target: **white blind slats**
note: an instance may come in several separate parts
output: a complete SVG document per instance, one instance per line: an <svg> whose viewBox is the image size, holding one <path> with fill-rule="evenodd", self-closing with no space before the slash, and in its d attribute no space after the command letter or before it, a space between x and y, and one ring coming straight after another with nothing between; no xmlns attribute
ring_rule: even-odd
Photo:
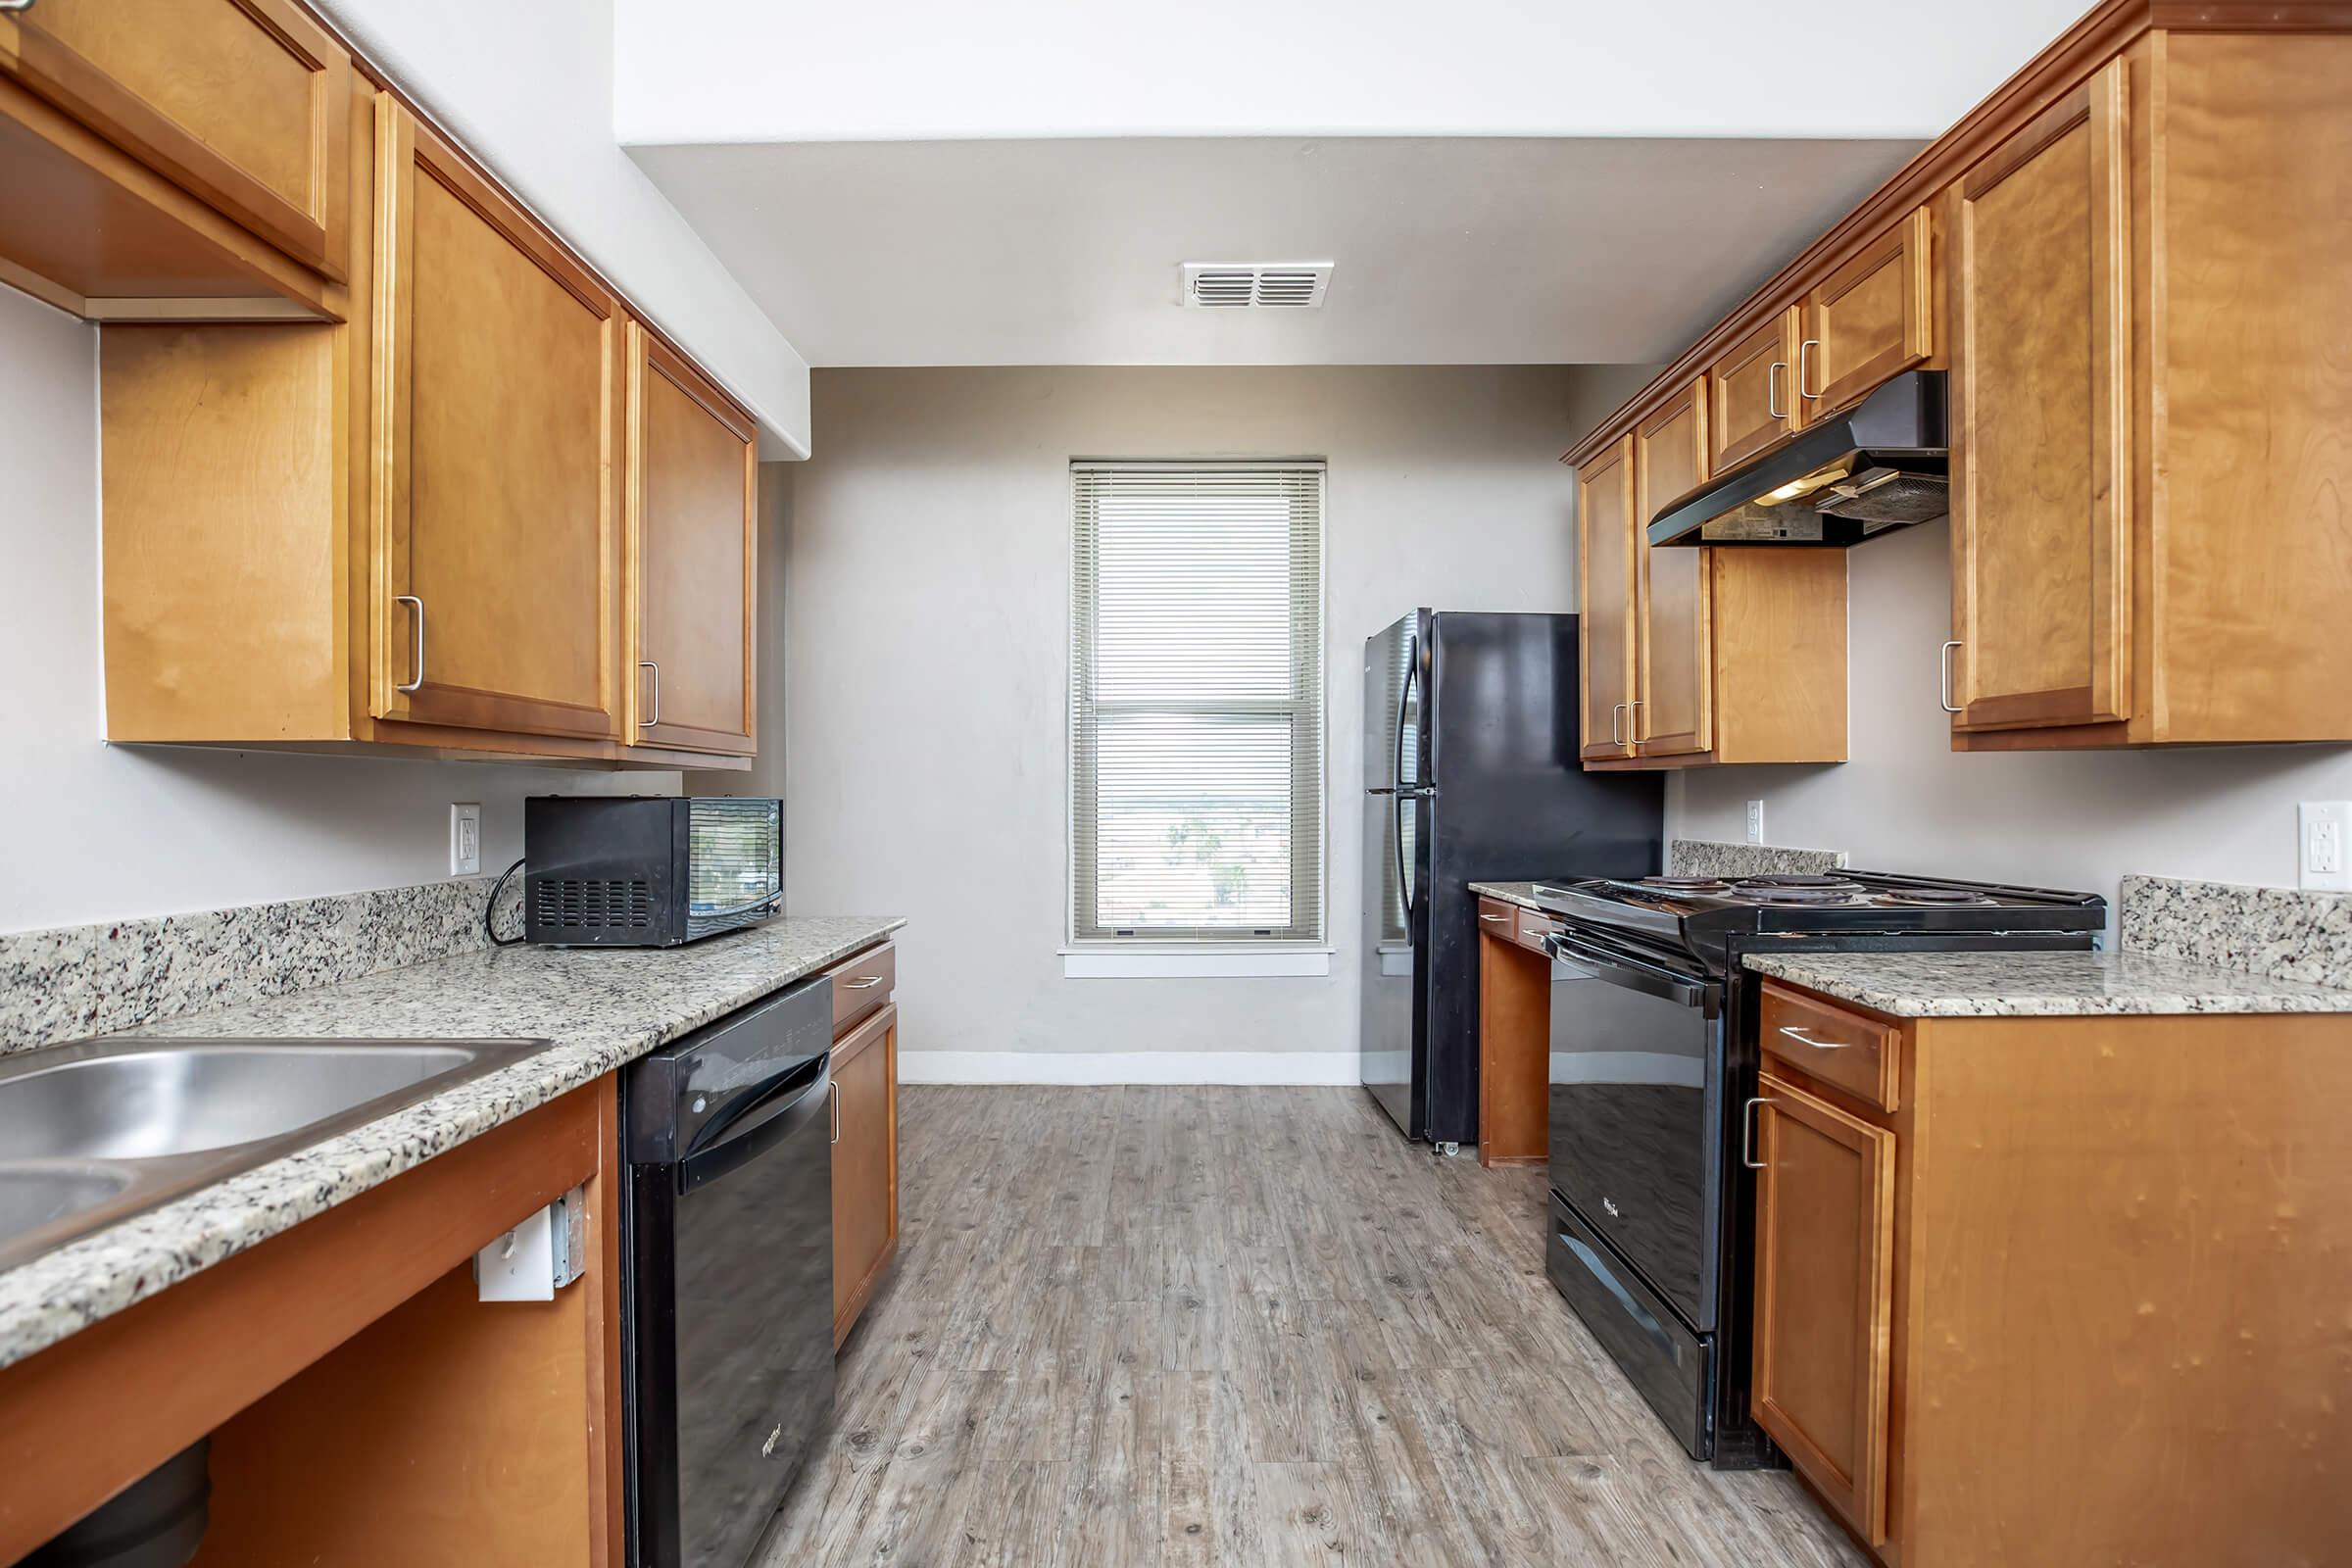
<svg viewBox="0 0 2352 1568"><path fill-rule="evenodd" d="M1076 465L1071 631L1072 933L1074 938L1320 940L1323 933L1321 465Z"/></svg>

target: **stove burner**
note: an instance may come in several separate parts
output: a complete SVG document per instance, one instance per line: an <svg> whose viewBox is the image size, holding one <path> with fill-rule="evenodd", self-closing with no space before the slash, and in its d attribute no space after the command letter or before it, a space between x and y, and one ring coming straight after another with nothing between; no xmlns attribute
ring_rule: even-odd
<svg viewBox="0 0 2352 1568"><path fill-rule="evenodd" d="M1859 903L1862 890L1858 885L1833 882L1826 885L1758 885L1742 882L1733 890L1741 899L1761 904L1811 906L1846 906Z"/></svg>
<svg viewBox="0 0 2352 1568"><path fill-rule="evenodd" d="M1699 876L1681 877L1673 876L1646 876L1640 879L1638 886L1669 891L1697 892L1723 891L1728 885L1723 878Z"/></svg>
<svg viewBox="0 0 2352 1568"><path fill-rule="evenodd" d="M1995 904L1996 899L1973 889L1905 885L1881 890L1881 902L1896 905L1919 906L1978 906Z"/></svg>
<svg viewBox="0 0 2352 1568"><path fill-rule="evenodd" d="M1740 878L1735 885L1743 890L1783 889L1831 890L1841 892L1861 892L1863 885L1845 877L1830 875L1787 874L1770 874Z"/></svg>

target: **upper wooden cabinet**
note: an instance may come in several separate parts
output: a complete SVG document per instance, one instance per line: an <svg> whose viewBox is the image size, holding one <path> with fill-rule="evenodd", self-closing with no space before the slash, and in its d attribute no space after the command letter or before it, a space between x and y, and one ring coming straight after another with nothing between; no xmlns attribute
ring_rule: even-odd
<svg viewBox="0 0 2352 1568"><path fill-rule="evenodd" d="M1634 696L1636 574L1635 545L1636 441L1630 434L1578 471L1578 532L1582 615L1580 620L1583 733L1582 757L1588 760L1626 760L1635 754L1628 718Z"/></svg>
<svg viewBox="0 0 2352 1568"><path fill-rule="evenodd" d="M107 733L113 739L672 768L745 769L751 750L754 424L678 352L640 328L592 270L393 95L354 84L344 178L362 221L350 257L350 320L232 324L109 324L99 337ZM635 695L638 657L663 664L658 712L649 669Z"/></svg>
<svg viewBox="0 0 2352 1568"><path fill-rule="evenodd" d="M373 713L384 718L514 733L617 737L618 491L626 321L613 295L388 93L379 100L375 331L378 372L371 535L380 583Z"/></svg>
<svg viewBox="0 0 2352 1568"><path fill-rule="evenodd" d="M1797 366L1798 396L1807 419L1846 407L1888 378L1925 362L1933 350L1932 221L1924 206L1870 245L1809 293L1804 304Z"/></svg>
<svg viewBox="0 0 2352 1568"><path fill-rule="evenodd" d="M2119 720L2128 693L2130 318L2124 66L2119 60L1971 172L1955 191L1951 310L1956 341L1953 401L1958 429L1951 495L1954 625L1950 679L1963 723L2058 724Z"/></svg>
<svg viewBox="0 0 2352 1568"><path fill-rule="evenodd" d="M1711 389L1709 461L1712 471L1722 472L1742 463L1795 431L1803 418L1793 369L1799 358L1801 312L1792 305L1727 349L1708 368L1706 380Z"/></svg>
<svg viewBox="0 0 2352 1568"><path fill-rule="evenodd" d="M1710 405L1702 376L1579 471L1582 638L1584 643L1582 758L1599 767L1676 767L1712 763L1841 761L1846 757L1846 579L1842 551L1819 548L1646 547L1646 523L1657 512L1707 480Z"/></svg>
<svg viewBox="0 0 2352 1568"><path fill-rule="evenodd" d="M348 274L351 227L347 154L352 63L345 49L304 10L286 0L47 0L0 21L0 70L290 256L339 281Z"/></svg>
<svg viewBox="0 0 2352 1568"><path fill-rule="evenodd" d="M638 744L748 755L754 750L754 686L757 445L751 420L676 353L638 324L630 326L627 578L632 587L628 665L640 677L631 683L631 735Z"/></svg>
<svg viewBox="0 0 2352 1568"><path fill-rule="evenodd" d="M1630 538L1637 564L1638 671L1632 729L1639 756L1675 756L1707 751L1710 745L1710 631L1707 552L1697 549L1649 550L1645 536L1646 524L1658 510L1703 482L1708 475L1706 382L1701 377L1637 428L1635 461L1637 501Z"/></svg>

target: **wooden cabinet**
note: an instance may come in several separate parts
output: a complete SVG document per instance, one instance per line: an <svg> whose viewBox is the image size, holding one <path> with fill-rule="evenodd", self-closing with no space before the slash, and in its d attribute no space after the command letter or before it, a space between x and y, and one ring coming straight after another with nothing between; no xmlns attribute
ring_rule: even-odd
<svg viewBox="0 0 2352 1568"><path fill-rule="evenodd" d="M1894 1137L1767 1073L1760 1082L1753 1140L1757 1157L1756 1274L1751 1378L1753 1413L1826 1500L1868 1544L1885 1543L1889 1411Z"/></svg>
<svg viewBox="0 0 2352 1568"><path fill-rule="evenodd" d="M614 1078L610 1073L0 1370L0 1561L14 1562L190 1444L212 1437L210 1521L196 1562L203 1568L278 1568L326 1563L365 1568L434 1562L566 1568L622 1561L620 1198L624 1188ZM471 1267L476 1251L566 1192L585 1186L587 1245L583 1276L541 1302L481 1302Z"/></svg>
<svg viewBox="0 0 2352 1568"><path fill-rule="evenodd" d="M1479 1090L1478 1157L1483 1166L1544 1164L1548 1152L1548 1056L1550 963L1540 943L1553 923L1536 911L1484 896L1479 899Z"/></svg>
<svg viewBox="0 0 2352 1568"><path fill-rule="evenodd" d="M1914 1568L2015 1562L2203 1564L2338 1561L2347 1526L2328 1454L2352 1382L2352 1329L2310 1308L2337 1286L2336 1258L2352 1244L2352 1156L2335 1122L2352 1083L2352 1019L2332 1014L1887 1017L1774 980L1766 982L1752 1143L1756 1164L1751 1409L1808 1485L1887 1563ZM1886 1074L1850 1065L1877 1052Z"/></svg>
<svg viewBox="0 0 2352 1568"><path fill-rule="evenodd" d="M1638 672L1632 730L1639 756L1672 756L1706 752L1712 744L1708 552L1694 548L1649 549L1646 524L1661 510L1708 478L1706 381L1701 377L1636 428L1636 501L1630 541L1638 563L1636 604Z"/></svg>
<svg viewBox="0 0 2352 1568"><path fill-rule="evenodd" d="M1740 465L1798 429L1802 417L1792 371L1799 356L1800 310L1790 306L1725 350L1708 368L1705 380L1710 389L1708 460L1711 471L1722 472Z"/></svg>
<svg viewBox="0 0 2352 1568"><path fill-rule="evenodd" d="M1952 471L1953 639L1949 680L1962 724L2089 724L2123 718L2128 698L2131 483L2128 470L2131 371L2124 63L2116 61L1972 172L1954 193L1952 294L1955 441Z"/></svg>
<svg viewBox="0 0 2352 1568"><path fill-rule="evenodd" d="M1635 438L1629 434L1578 471L1578 537L1582 614L1580 622L1583 731L1583 759L1626 759L1635 755L1627 713L1634 699L1636 570L1634 548L1635 509Z"/></svg>
<svg viewBox="0 0 2352 1568"><path fill-rule="evenodd" d="M1932 225L1929 210L1922 206L1812 290L1805 301L1797 363L1797 392L1808 421L1819 415L1843 409L1888 378L1925 362L1933 350Z"/></svg>
<svg viewBox="0 0 2352 1568"><path fill-rule="evenodd" d="M890 998L895 982L895 943L883 943L830 970L834 1000L832 1193L833 1220L834 1342L843 1344L896 1257L899 1233L897 1098L898 1009Z"/></svg>
<svg viewBox="0 0 2352 1568"><path fill-rule="evenodd" d="M390 94L378 100L378 230L386 240L376 270L375 332L382 394L372 432L378 461L370 531L379 578L373 713L384 718L512 733L617 737L618 500L625 321L614 296Z"/></svg>
<svg viewBox="0 0 2352 1568"><path fill-rule="evenodd" d="M352 239L347 164L352 59L333 35L291 0L51 0L0 20L0 71L289 256L339 281L347 275Z"/></svg>
<svg viewBox="0 0 2352 1568"><path fill-rule="evenodd" d="M758 440L751 419L680 356L639 324L629 326L627 579L632 595L627 666L632 672L630 736L638 745L749 755L755 750L754 715Z"/></svg>

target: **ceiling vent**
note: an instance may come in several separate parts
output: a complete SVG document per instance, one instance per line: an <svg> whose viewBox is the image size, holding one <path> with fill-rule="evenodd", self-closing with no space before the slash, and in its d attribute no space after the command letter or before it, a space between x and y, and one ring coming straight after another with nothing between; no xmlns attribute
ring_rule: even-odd
<svg viewBox="0 0 2352 1568"><path fill-rule="evenodd" d="M1186 306L1206 309L1313 309L1322 306L1334 264L1323 263L1184 264L1182 269Z"/></svg>

